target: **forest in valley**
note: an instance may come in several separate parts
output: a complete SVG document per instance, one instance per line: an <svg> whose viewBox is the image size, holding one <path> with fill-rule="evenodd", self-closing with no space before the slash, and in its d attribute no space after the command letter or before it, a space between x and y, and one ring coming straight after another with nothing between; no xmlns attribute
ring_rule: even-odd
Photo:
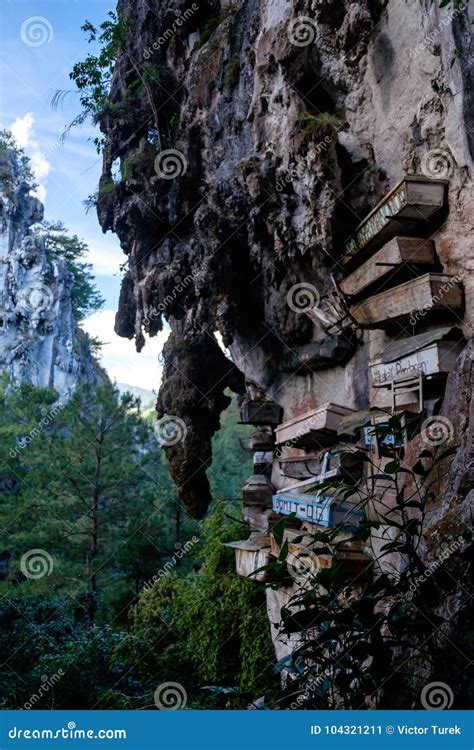
<svg viewBox="0 0 474 750"><path fill-rule="evenodd" d="M212 686L232 687L237 695L255 694L272 660L263 591L235 576L233 551L222 545L244 532L240 518L239 490L250 469L239 450L235 404L226 414L221 432L215 442L215 460L209 474L217 501L205 521L192 522L180 506L150 420L143 416L137 398L119 394L112 384L78 391L65 406L57 406L57 393L26 385L10 389L4 378L0 390L0 485L1 507L0 602L1 708L154 708L153 694L159 684L185 678L190 703L202 707L220 705L224 696Z"/></svg>
<svg viewBox="0 0 474 750"><path fill-rule="evenodd" d="M209 516L201 523L190 519L170 478L153 408L143 407L138 397L120 391L95 360L99 383L79 386L69 399L60 399L56 391L10 381L6 371L0 375L0 681L0 706L7 708L156 708L153 696L157 687L185 675L189 704L203 707L221 705L224 695L213 686L231 687L237 703L256 691L265 678L271 652L264 592L235 576L234 553L222 543L246 534L241 512L241 486L251 472L251 461L238 442L249 430L238 424L238 409L235 399L223 416L221 429L214 439L214 461L208 472L215 500ZM71 276L71 304L79 338L95 359L102 345L79 328L85 317L103 304L86 257L87 245L58 222L35 224L34 235L43 240L50 263L64 262ZM2 159L14 152L31 190L34 186L28 160L6 132L1 139Z"/></svg>

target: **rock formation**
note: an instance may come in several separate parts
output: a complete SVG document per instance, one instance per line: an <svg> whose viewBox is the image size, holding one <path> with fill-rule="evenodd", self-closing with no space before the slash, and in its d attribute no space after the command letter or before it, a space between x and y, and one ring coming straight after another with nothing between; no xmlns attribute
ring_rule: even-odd
<svg viewBox="0 0 474 750"><path fill-rule="evenodd" d="M98 210L102 227L117 232L128 261L115 330L143 346L143 329L153 335L167 318L173 333L165 352L166 370L158 411L182 417L191 426L192 438L169 451L172 471L179 485L202 497L203 508L208 499L204 470L210 455L206 446L200 471L196 465L195 445L207 446L225 402L221 393L229 385L242 393L242 382L229 363L224 377L215 332L219 331L237 369L278 401L288 416L333 399L360 408L368 406L368 361L388 338L380 332L347 337L327 336L306 316L288 304L288 293L297 283L310 283L321 298L329 292L331 273L340 274L343 243L370 208L405 174L449 177L449 216L438 229L437 248L443 270L450 273L473 266L469 238L473 213L472 174L474 146L472 139L472 46L468 10L413 0L407 5L377 0L282 2L192 3L173 0L156 3L121 0L118 15L133 28L117 61L111 95L114 108L100 119L106 142ZM309 344L319 352L320 371L287 374L288 365ZM465 279L467 337L472 327L472 279ZM120 160L122 180L112 183L112 166ZM206 338L206 354L193 356Z"/></svg>
<svg viewBox="0 0 474 750"><path fill-rule="evenodd" d="M78 386L85 383L99 383L105 376L92 356L85 336L78 327L72 312L71 299L72 276L63 262L51 262L47 255L43 241L32 233L31 227L43 219L43 206L38 199L30 195L31 179L25 172L26 167L13 149L2 147L0 155L0 348L0 371L8 374L11 383L27 382L38 387L55 389L64 401Z"/></svg>

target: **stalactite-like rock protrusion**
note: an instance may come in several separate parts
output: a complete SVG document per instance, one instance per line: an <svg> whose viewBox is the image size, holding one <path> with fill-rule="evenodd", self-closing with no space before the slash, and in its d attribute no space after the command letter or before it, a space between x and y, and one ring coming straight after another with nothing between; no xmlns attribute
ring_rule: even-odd
<svg viewBox="0 0 474 750"><path fill-rule="evenodd" d="M166 418L174 428L168 441L165 436L162 440L170 466L172 477L178 488L179 494L193 518L200 518L204 515L211 500L210 491L206 471L212 460L211 438L219 428L219 415L228 405L231 399L223 393L227 387L238 393L244 393L244 378L234 364L227 359L211 333L203 332L188 340L172 335L165 346L164 353L165 362L164 383L160 393L157 407L158 415L165 423L163 435L166 431ZM179 420L178 425L172 423Z"/></svg>

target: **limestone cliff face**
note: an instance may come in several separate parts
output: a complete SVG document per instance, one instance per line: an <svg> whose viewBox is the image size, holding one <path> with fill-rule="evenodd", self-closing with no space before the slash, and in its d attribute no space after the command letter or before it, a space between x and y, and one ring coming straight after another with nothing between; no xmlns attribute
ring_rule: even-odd
<svg viewBox="0 0 474 750"><path fill-rule="evenodd" d="M103 229L117 232L130 266L123 283L116 331L143 346L143 330L156 334L166 317L173 333L165 352L165 375L158 406L159 412L182 417L188 428L184 440L168 449L172 472L192 513L202 516L209 498L205 469L211 459L210 440L227 401L222 391L229 386L242 394L245 378L283 406L286 419L331 400L360 410L370 405L368 362L392 337L382 330L328 333L288 302L294 284L309 283L324 301L340 273L344 241L368 212L406 173L449 178L449 211L436 228L437 251L443 272L472 271L473 171L473 54L468 7L442 9L428 0L358 0L239 0L235 3L120 0L119 16L132 24L125 48L118 58L112 90L115 109L100 120L106 143L98 211ZM446 395L457 432L467 426L472 357L466 352ZM289 371L282 365L309 344L320 346L321 367L315 372ZM459 324L469 340L474 317L472 273L464 278L465 317L447 322ZM226 360L214 337L218 330L233 360ZM466 496L460 473L449 491ZM112 183L112 165L120 159L122 180ZM461 451L462 476L468 476L468 446ZM466 396L456 402L456 387Z"/></svg>
<svg viewBox="0 0 474 750"><path fill-rule="evenodd" d="M38 387L55 389L64 401L80 384L99 382L104 376L91 354L85 337L78 328L72 313L71 300L72 277L64 263L52 264L48 258L42 241L31 233L31 226L43 219L43 206L37 198L31 196L29 184L23 168L14 152L3 148L0 158L1 179L0 184L0 372L6 372L12 383L30 383Z"/></svg>

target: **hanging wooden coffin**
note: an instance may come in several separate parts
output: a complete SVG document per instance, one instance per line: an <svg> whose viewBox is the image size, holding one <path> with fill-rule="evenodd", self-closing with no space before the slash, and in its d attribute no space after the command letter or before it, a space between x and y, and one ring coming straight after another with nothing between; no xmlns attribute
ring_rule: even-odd
<svg viewBox="0 0 474 750"><path fill-rule="evenodd" d="M240 413L241 415L241 423L245 424L262 425L277 425L281 422L282 416L282 409L280 405L272 401L268 401L248 400L241 405Z"/></svg>
<svg viewBox="0 0 474 750"><path fill-rule="evenodd" d="M343 477L347 481L359 479L362 473L362 464L358 455L352 456L350 451L334 453L330 451L322 451L316 454L309 453L298 456L284 457L279 460L280 468L284 476L290 479L304 480L312 478L315 483L324 481L332 478Z"/></svg>
<svg viewBox="0 0 474 750"><path fill-rule="evenodd" d="M271 556L270 540L269 536L257 533L252 533L250 539L227 543L224 546L235 549L236 571L239 577L246 578L253 581L262 582L266 582L272 580L272 574L268 571L261 571L252 576L255 571L266 565L270 562Z"/></svg>
<svg viewBox="0 0 474 750"><path fill-rule="evenodd" d="M289 444L297 448L313 448L323 447L334 443L339 423L342 418L354 410L337 404L327 403L322 406L282 423L276 430L276 444Z"/></svg>
<svg viewBox="0 0 474 750"><path fill-rule="evenodd" d="M244 505L253 506L258 506L264 508L271 508L272 504L272 496L274 488L266 475L262 474L253 474L247 481L243 487L243 501Z"/></svg>
<svg viewBox="0 0 474 750"><path fill-rule="evenodd" d="M249 452L257 452L255 451L264 452L273 451L275 443L275 436L271 430L258 430L246 440L239 438L240 443L243 449Z"/></svg>
<svg viewBox="0 0 474 750"><path fill-rule="evenodd" d="M351 313L359 325L370 328L388 326L396 322L413 318L415 323L420 320L429 319L430 314L442 311L461 311L463 307L463 289L461 284L453 277L442 274L435 274L429 273L371 297L351 307Z"/></svg>
<svg viewBox="0 0 474 750"><path fill-rule="evenodd" d="M253 460L253 468L254 474L264 474L268 476L271 474L272 468L273 456L273 452L265 452L259 451L254 453Z"/></svg>
<svg viewBox="0 0 474 750"><path fill-rule="evenodd" d="M285 515L295 514L298 519L325 527L339 526L348 530L354 530L358 528L364 517L364 513L353 504L340 501L336 498L325 495L302 494L294 492L279 493L273 495L273 510L277 513Z"/></svg>
<svg viewBox="0 0 474 750"><path fill-rule="evenodd" d="M407 176L398 183L375 207L359 225L352 236L345 245L345 253L342 259L343 265L349 264L357 254L364 258L396 235L409 235L421 228L425 229L427 220L443 207L446 201L446 190L447 180L432 179L422 176Z"/></svg>
<svg viewBox="0 0 474 750"><path fill-rule="evenodd" d="M463 348L465 342L459 329L446 327L397 341L389 345L378 358L369 363L373 388L390 387L393 380L402 376L420 373L427 378L438 376L445 376L453 370L456 360Z"/></svg>
<svg viewBox="0 0 474 750"><path fill-rule="evenodd" d="M349 296L357 295L376 284L380 288L381 283L387 288L391 277L404 266L408 264L417 268L431 266L435 263L436 255L433 241L419 238L413 238L395 237L352 273L339 283L343 293Z"/></svg>
<svg viewBox="0 0 474 750"><path fill-rule="evenodd" d="M279 518L273 511L271 508L264 508L256 506L250 506L244 505L243 510L243 519L249 524L251 531L256 531L264 534L268 534L271 527Z"/></svg>
<svg viewBox="0 0 474 750"><path fill-rule="evenodd" d="M335 555L327 554L318 554L313 550L322 544L315 543L311 535L302 536L301 531L290 529L284 529L284 539L288 545L287 561L289 565L290 576L302 584L307 574L309 579L324 569L331 567L334 563L338 565L339 572L348 577L356 577L363 576L371 567L374 562L355 546L340 547ZM272 535L271 540L271 552L274 557L278 558L281 547Z"/></svg>

